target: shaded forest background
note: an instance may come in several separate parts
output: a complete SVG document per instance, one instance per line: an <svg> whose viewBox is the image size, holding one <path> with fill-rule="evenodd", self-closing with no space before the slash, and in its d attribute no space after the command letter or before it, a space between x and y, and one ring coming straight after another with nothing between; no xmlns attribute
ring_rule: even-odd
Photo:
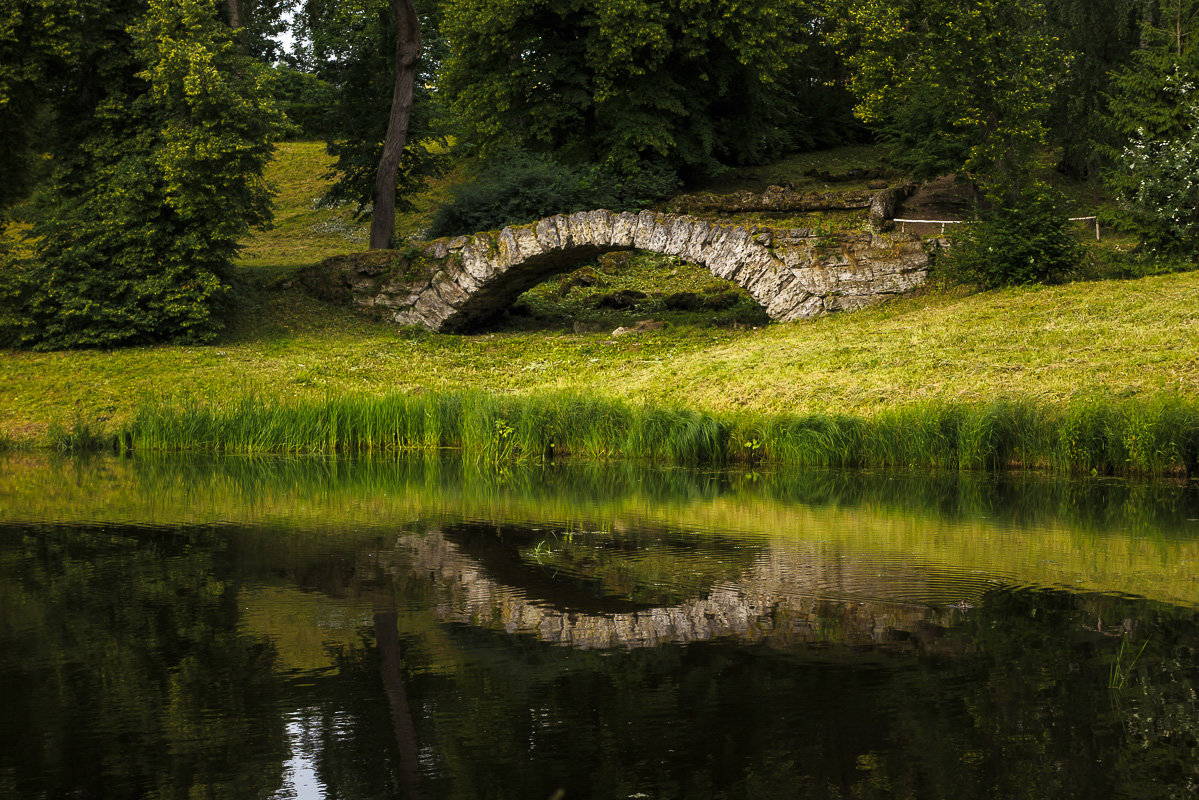
<svg viewBox="0 0 1199 800"><path fill-rule="evenodd" d="M282 138L324 139L337 177L322 202L351 205L366 219L393 194L399 212L427 180L453 166L467 176L435 217L429 236L469 232L582 208L642 208L730 169L848 142L877 142L895 168L916 181L952 175L970 189L981 223L962 236L955 259L962 278L985 285L1055 280L1080 255L1061 233L1066 218L1060 199L1038 176L1044 163L1120 201L1111 221L1138 236L1140 258L1194 261L1199 249L1199 108L1195 101L1197 0L864 0L540 0L21 0L0 15L0 221L29 223L27 237L0 236L0 345L48 349L212 340L224 325L239 240L271 219L271 194L262 172ZM395 144L398 116L405 116L395 174L380 167ZM395 245L386 213L388 228L374 246ZM400 90L409 77L410 109Z"/></svg>

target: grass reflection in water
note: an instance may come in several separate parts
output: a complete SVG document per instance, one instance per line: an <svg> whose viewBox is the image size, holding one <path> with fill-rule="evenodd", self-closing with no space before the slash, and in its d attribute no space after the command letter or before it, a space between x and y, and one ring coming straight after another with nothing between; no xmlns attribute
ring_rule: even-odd
<svg viewBox="0 0 1199 800"><path fill-rule="evenodd" d="M1199 779L1195 494L1193 485L979 479L960 475L703 473L573 465L491 473L452 461L46 461L19 456L0 464L0 797L284 796L302 744L304 768L325 797L393 797L408 780L434 798L620 797L753 798L1188 797Z"/></svg>

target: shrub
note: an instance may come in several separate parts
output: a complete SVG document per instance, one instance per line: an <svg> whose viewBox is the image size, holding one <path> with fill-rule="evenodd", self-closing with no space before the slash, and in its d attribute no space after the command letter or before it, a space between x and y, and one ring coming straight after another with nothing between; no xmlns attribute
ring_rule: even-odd
<svg viewBox="0 0 1199 800"><path fill-rule="evenodd" d="M1122 205L1129 215L1128 223L1140 239L1140 249L1154 258L1173 256L1199 257L1199 129L1199 103L1191 101L1188 105L1186 115L1190 124L1189 132L1174 138L1156 139L1141 129L1124 151L1120 164L1122 174L1115 181Z"/></svg>
<svg viewBox="0 0 1199 800"><path fill-rule="evenodd" d="M0 340L41 349L117 346L157 341L203 342L212 340L222 327L218 315L230 295L226 279L240 240L250 228L270 220L270 191L262 176L283 120L271 96L267 70L238 49L231 31L208 0L150 0L130 25L104 43L113 65L106 96L73 123L82 138L74 153L63 154L47 200L52 206L33 229L39 240L33 257L0 273L0 297L9 311L0 312Z"/></svg>
<svg viewBox="0 0 1199 800"><path fill-rule="evenodd" d="M982 213L977 223L962 226L953 238L953 245L942 263L946 275L956 281L978 285L984 288L1039 283L1054 283L1065 279L1079 264L1082 250L1068 230L1068 220L1057 199L1043 187L1020 193L1017 200L1004 203Z"/></svg>
<svg viewBox="0 0 1199 800"><path fill-rule="evenodd" d="M644 207L675 190L679 184L677 177L666 168L651 166L640 167L633 172L620 171L609 165L570 167L543 156L511 152L506 158L498 159L480 173L477 179L456 189L451 200L438 211L429 234L434 237L465 234L501 228L505 225L522 224L553 215L600 208L619 210Z"/></svg>

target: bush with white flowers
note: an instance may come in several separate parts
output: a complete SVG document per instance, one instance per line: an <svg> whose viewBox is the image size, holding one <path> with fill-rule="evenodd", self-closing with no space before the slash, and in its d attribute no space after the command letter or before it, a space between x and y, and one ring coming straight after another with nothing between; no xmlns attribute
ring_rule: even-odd
<svg viewBox="0 0 1199 800"><path fill-rule="evenodd" d="M1188 81L1178 84L1178 91L1186 103L1187 129L1183 134L1167 139L1148 136L1142 128L1125 149L1121 164L1124 175L1121 184L1120 198L1131 219L1145 252L1155 255L1182 255L1199 258L1199 101L1194 99L1193 85Z"/></svg>

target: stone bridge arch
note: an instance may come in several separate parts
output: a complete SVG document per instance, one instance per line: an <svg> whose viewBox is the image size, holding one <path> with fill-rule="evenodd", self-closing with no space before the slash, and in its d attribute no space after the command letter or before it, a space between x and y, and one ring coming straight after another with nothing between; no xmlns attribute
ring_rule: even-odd
<svg viewBox="0 0 1199 800"><path fill-rule="evenodd" d="M339 260L343 271L341 291L348 290L356 304L380 311L396 322L441 331L459 331L477 328L512 304L522 293L555 274L604 253L621 250L641 250L682 257L745 289L774 320L789 321L865 306L924 284L929 259L922 241L913 234L864 232L834 233L738 226L681 215L598 210L546 218L531 224L423 243L417 265L398 277L376 262Z"/></svg>

